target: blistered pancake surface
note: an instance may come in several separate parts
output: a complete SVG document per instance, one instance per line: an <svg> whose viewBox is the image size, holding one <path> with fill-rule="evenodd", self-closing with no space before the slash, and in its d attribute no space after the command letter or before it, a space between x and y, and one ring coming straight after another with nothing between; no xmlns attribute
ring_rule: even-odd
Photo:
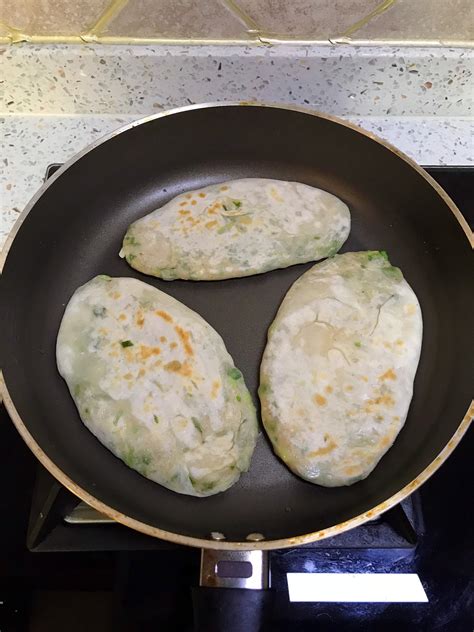
<svg viewBox="0 0 474 632"><path fill-rule="evenodd" d="M367 477L393 443L404 424L412 397L414 380L419 360L422 340L422 314L417 298L399 269L390 265L386 253L373 251L342 254L316 265L299 278L289 290L270 329L261 367L260 395L264 425L276 452L292 471L308 481L325 486L348 485Z"/></svg>

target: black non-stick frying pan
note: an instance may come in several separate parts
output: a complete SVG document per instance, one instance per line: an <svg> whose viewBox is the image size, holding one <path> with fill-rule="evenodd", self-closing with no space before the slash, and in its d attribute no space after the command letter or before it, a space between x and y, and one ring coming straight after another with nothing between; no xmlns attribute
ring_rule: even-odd
<svg viewBox="0 0 474 632"><path fill-rule="evenodd" d="M154 116L115 132L72 159L45 184L26 209L7 244L1 280L0 346L4 401L17 428L37 457L64 485L92 505L121 522L153 536L201 547L227 549L275 548L293 546L335 534L358 525L391 507L424 482L452 451L468 427L470 415L473 346L472 235L456 206L429 176L396 149L340 120L295 109L258 105L228 104L185 108ZM388 251L392 263L400 267L419 298L424 320L423 346L409 416L395 443L367 479L349 487L325 488L310 484L292 475L274 455L264 433L260 436L249 473L227 492L203 500L176 494L140 476L111 454L82 424L66 386L56 370L55 341L64 308L75 289L99 273L139 278L174 296L203 316L222 336L237 366L241 368L256 403L259 365L268 328L288 288L312 263L247 278L212 282L161 281L138 273L117 256L127 225L184 191L226 180L252 176L297 181L325 189L346 201L352 213L352 229L343 251L382 249ZM212 539L217 531L226 539Z"/></svg>

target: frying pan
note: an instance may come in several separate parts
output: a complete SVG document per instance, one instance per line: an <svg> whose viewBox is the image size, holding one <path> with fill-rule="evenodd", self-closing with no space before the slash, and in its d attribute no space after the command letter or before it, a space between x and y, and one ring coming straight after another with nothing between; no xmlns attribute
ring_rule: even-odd
<svg viewBox="0 0 474 632"><path fill-rule="evenodd" d="M299 545L342 532L375 517L403 499L426 480L447 458L468 428L472 414L471 393L473 294L468 291L472 277L472 235L465 220L444 191L416 164L390 145L337 118L298 109L254 104L193 105L134 122L94 144L68 162L40 189L20 218L5 248L0 286L0 364L3 375L2 394L10 416L33 453L60 482L96 509L145 534L184 544L220 550L267 549ZM288 288L312 263L251 277L213 282L163 281L139 274L117 256L127 225L182 192L226 180L251 176L297 181L325 189L346 201L352 213L352 229L343 251L382 249L388 252L392 263L400 267L419 298L425 320L422 352L408 418L395 443L367 479L349 487L325 488L310 484L292 475L274 455L264 433L260 436L249 473L225 493L202 499L178 495L138 475L109 452L82 424L66 386L56 370L55 342L64 307L76 288L98 274L136 277L174 296L203 316L222 336L236 364L242 371L256 403L259 365L268 328Z"/></svg>

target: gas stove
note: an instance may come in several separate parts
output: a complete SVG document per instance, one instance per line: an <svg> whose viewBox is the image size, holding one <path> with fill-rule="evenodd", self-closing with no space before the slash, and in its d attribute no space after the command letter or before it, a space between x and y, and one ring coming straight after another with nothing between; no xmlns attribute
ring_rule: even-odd
<svg viewBox="0 0 474 632"><path fill-rule="evenodd" d="M27 532L27 545L30 551L42 552L63 551L116 551L157 550L183 548L177 545L141 534L119 524L78 499L51 476L42 466L38 463ZM401 558L413 555L417 545L424 533L424 525L419 494L415 493L376 519L349 531L336 536L305 545L304 549L330 550L351 549L354 555L356 551L365 552L373 550L388 557Z"/></svg>
<svg viewBox="0 0 474 632"><path fill-rule="evenodd" d="M461 486L472 478L471 459L473 438L471 430L445 465L417 492L375 520L340 535L298 548L272 552L270 558L272 585L277 595L272 631L287 630L334 630L392 630L403 625L406 630L444 630L464 632L472 629L474 583L472 576L474 552L468 512L464 508L466 490ZM6 560L8 586L0 580L0 622L10 622L7 630L32 629L24 627L32 612L31 599L46 587L56 593L86 590L91 586L120 601L118 609L123 615L110 624L94 627L92 610L87 630L142 630L150 629L191 630L190 598L185 586L198 582L199 560L197 551L146 536L114 522L80 501L54 479L30 454L13 428L4 408L0 406L0 466L2 470L0 504L2 508L0 531L3 552L0 561ZM288 600L288 573L417 573L428 598L426 603L292 603ZM474 167L427 167L428 171L449 193L472 226L474 222ZM51 165L47 174L48 178L60 165ZM41 552L56 552L55 556L36 555ZM137 628L125 621L141 621ZM47 631L56 631L53 622ZM163 590L169 601L163 602Z"/></svg>

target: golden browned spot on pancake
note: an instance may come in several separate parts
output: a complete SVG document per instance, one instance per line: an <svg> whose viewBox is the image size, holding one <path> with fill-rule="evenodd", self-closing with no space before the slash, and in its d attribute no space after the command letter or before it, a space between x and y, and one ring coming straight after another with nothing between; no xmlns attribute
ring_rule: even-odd
<svg viewBox="0 0 474 632"><path fill-rule="evenodd" d="M110 292L110 296L114 299L119 299L121 297L121 293L117 291L115 291L111 293Z"/></svg>
<svg viewBox="0 0 474 632"><path fill-rule="evenodd" d="M121 350L121 356L125 355L125 361L129 363L134 361L135 359L135 347L133 346L124 349L123 347Z"/></svg>
<svg viewBox="0 0 474 632"><path fill-rule="evenodd" d="M379 380L396 380L396 375L394 371L391 368L386 371L386 372L379 376Z"/></svg>
<svg viewBox="0 0 474 632"><path fill-rule="evenodd" d="M357 466L349 466L345 468L344 469L344 473L349 476L353 476L356 475L360 473L360 468Z"/></svg>
<svg viewBox="0 0 474 632"><path fill-rule="evenodd" d="M325 392L329 394L333 392L333 387L329 385L328 384L325 388Z"/></svg>
<svg viewBox="0 0 474 632"><path fill-rule="evenodd" d="M404 345L404 341L400 339L397 339L395 343L395 344L399 346L403 346Z"/></svg>
<svg viewBox="0 0 474 632"><path fill-rule="evenodd" d="M197 201L196 200L192 200L191 203L192 205L196 205L197 203Z"/></svg>
<svg viewBox="0 0 474 632"><path fill-rule="evenodd" d="M309 453L308 456L312 458L315 457L322 456L328 454L334 450L337 446L333 439L327 434L324 435L324 440L326 444L325 446Z"/></svg>
<svg viewBox="0 0 474 632"><path fill-rule="evenodd" d="M121 322L122 321L126 320L127 316L125 315L127 314L121 313L118 318Z"/></svg>
<svg viewBox="0 0 474 632"><path fill-rule="evenodd" d="M389 394L385 394L376 399L377 404L381 403L388 406L393 405L395 402L394 398Z"/></svg>
<svg viewBox="0 0 474 632"><path fill-rule="evenodd" d="M129 380L133 379L133 375L130 373L128 373L123 375L124 379Z"/></svg>
<svg viewBox="0 0 474 632"><path fill-rule="evenodd" d="M154 355L158 355L161 353L161 349L158 347L152 347L145 345L140 345L139 350L139 355L141 359L141 360L145 360Z"/></svg>
<svg viewBox="0 0 474 632"><path fill-rule="evenodd" d="M167 340L166 336L160 336L160 342L165 343Z"/></svg>
<svg viewBox="0 0 474 632"><path fill-rule="evenodd" d="M409 304L404 307L404 310L407 315L414 315L416 312L416 306L413 304Z"/></svg>
<svg viewBox="0 0 474 632"><path fill-rule="evenodd" d="M170 349L174 350L178 346L176 342L174 342L170 343Z"/></svg>
<svg viewBox="0 0 474 632"><path fill-rule="evenodd" d="M353 391L353 386L351 385L347 385L344 390L347 392L349 392Z"/></svg>
<svg viewBox="0 0 474 632"><path fill-rule="evenodd" d="M188 199L191 199L192 198L192 194L188 193L184 196Z"/></svg>
<svg viewBox="0 0 474 632"><path fill-rule="evenodd" d="M139 311L136 315L135 321L137 325L138 326L142 328L145 320L143 313Z"/></svg>
<svg viewBox="0 0 474 632"><path fill-rule="evenodd" d="M361 378L360 379L365 382L368 382L368 377L366 376L361 376Z"/></svg>
<svg viewBox="0 0 474 632"><path fill-rule="evenodd" d="M227 186L221 186L219 190L222 191L226 191L230 188Z"/></svg>
<svg viewBox="0 0 474 632"><path fill-rule="evenodd" d="M184 376L191 376L192 372L191 368L187 362L182 363L176 360L174 360L164 365L165 370L172 372L178 373Z"/></svg>
<svg viewBox="0 0 474 632"><path fill-rule="evenodd" d="M400 422L400 417L398 416L393 416L393 420L398 422L399 420Z"/></svg>
<svg viewBox="0 0 474 632"><path fill-rule="evenodd" d="M216 206L217 205L214 205L208 209L207 212L210 215L215 215L217 213Z"/></svg>
<svg viewBox="0 0 474 632"><path fill-rule="evenodd" d="M384 342L383 345L385 348L390 349L392 348L392 344L388 342Z"/></svg>
<svg viewBox="0 0 474 632"><path fill-rule="evenodd" d="M217 220L213 220L206 223L205 226L207 229L211 229L213 227L218 223Z"/></svg>
<svg viewBox="0 0 474 632"><path fill-rule="evenodd" d="M198 195L200 196L198 197L204 198L206 197L206 193L202 192L201 191Z"/></svg>
<svg viewBox="0 0 474 632"><path fill-rule="evenodd" d="M189 215L191 211L187 210L181 210L180 209L179 214L183 216L188 215Z"/></svg>
<svg viewBox="0 0 474 632"><path fill-rule="evenodd" d="M190 365L186 362L185 362L182 367L181 372L180 370L181 375L188 377L192 375L192 369Z"/></svg>
<svg viewBox="0 0 474 632"><path fill-rule="evenodd" d="M390 394L384 394L379 396L372 399L367 400L366 404L364 407L365 412L373 412L373 406L377 406L381 405L388 406L392 406L395 404L395 400L393 398Z"/></svg>
<svg viewBox="0 0 474 632"><path fill-rule="evenodd" d="M317 405L322 406L326 405L327 401L327 399L323 396L319 394L317 394L313 396L313 400Z"/></svg>
<svg viewBox="0 0 474 632"><path fill-rule="evenodd" d="M215 399L217 396L220 386L220 382L219 380L215 380L212 382L211 397L213 399Z"/></svg>
<svg viewBox="0 0 474 632"><path fill-rule="evenodd" d="M391 444L391 440L389 436L385 436L380 440L379 444L382 448L386 447Z"/></svg>
<svg viewBox="0 0 474 632"><path fill-rule="evenodd" d="M176 360L173 360L166 364L164 367L167 371L176 372L180 371L182 367L182 363Z"/></svg>
<svg viewBox="0 0 474 632"><path fill-rule="evenodd" d="M140 377L143 377L145 374L145 369L143 368L141 368L138 373L139 378Z"/></svg>
<svg viewBox="0 0 474 632"><path fill-rule="evenodd" d="M193 217L189 217L185 219L190 222L190 226L192 227L196 227L195 226L200 223L200 220Z"/></svg>
<svg viewBox="0 0 474 632"><path fill-rule="evenodd" d="M170 314L162 310L157 310L156 309L155 314L159 316L167 322L173 322L173 319Z"/></svg>
<svg viewBox="0 0 474 632"><path fill-rule="evenodd" d="M193 349L190 343L190 333L185 330L179 326L175 326L175 330L179 337L183 345L186 355L193 355L194 353Z"/></svg>
<svg viewBox="0 0 474 632"><path fill-rule="evenodd" d="M182 206L186 206L187 204L187 202L185 201L182 202L178 205Z"/></svg>
<svg viewBox="0 0 474 632"><path fill-rule="evenodd" d="M107 328L103 328L103 327L99 329L99 333L104 336L108 335L109 331Z"/></svg>

